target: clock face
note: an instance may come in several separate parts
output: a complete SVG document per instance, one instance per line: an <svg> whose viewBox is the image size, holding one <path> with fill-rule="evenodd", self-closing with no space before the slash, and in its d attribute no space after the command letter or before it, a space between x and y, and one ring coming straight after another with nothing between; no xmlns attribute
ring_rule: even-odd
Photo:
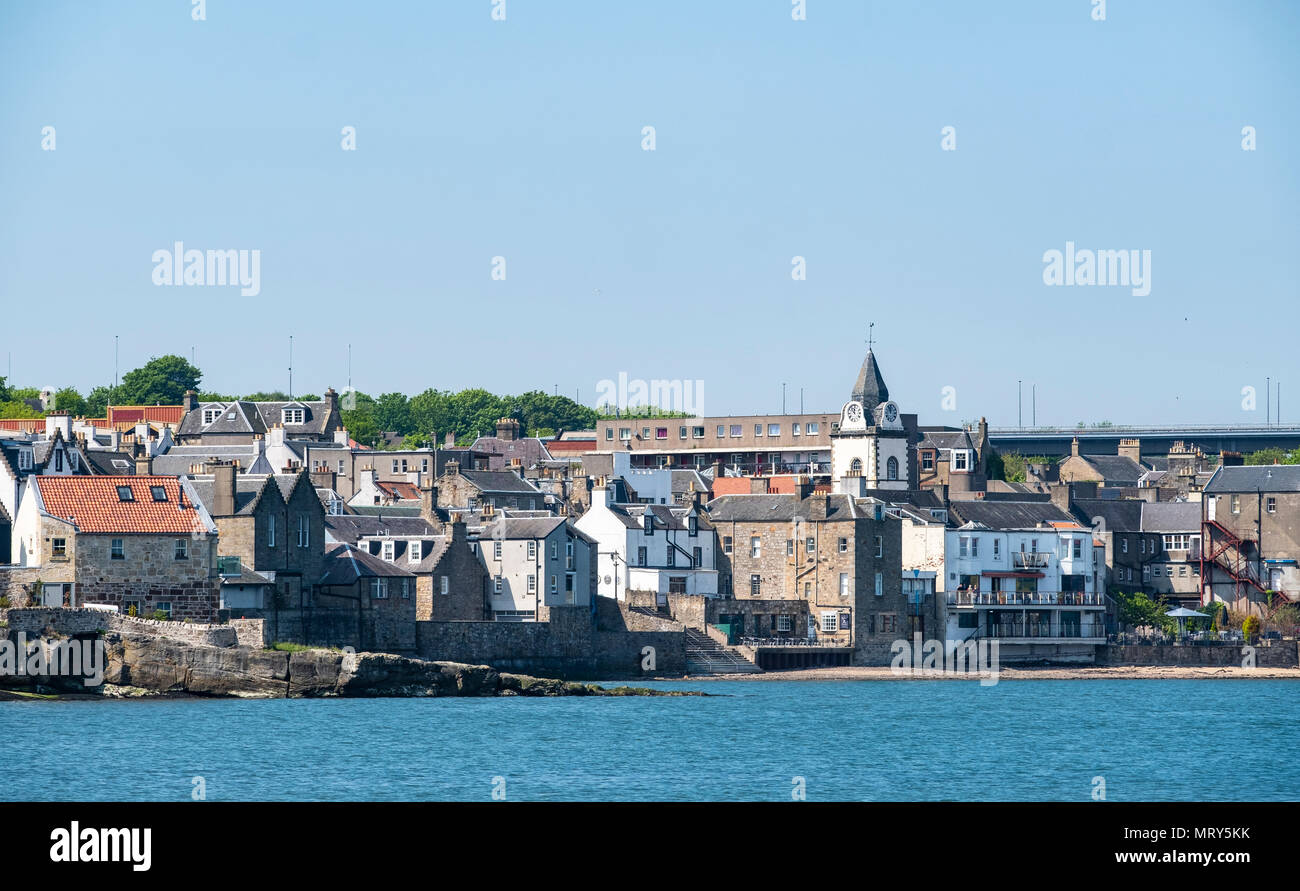
<svg viewBox="0 0 1300 891"><path fill-rule="evenodd" d="M847 419L852 422L856 422L861 419L862 413L861 407L857 403L853 403L848 406L846 413Z"/></svg>
<svg viewBox="0 0 1300 891"><path fill-rule="evenodd" d="M885 420L891 423L897 420L898 412L896 405L891 402L886 405L884 413Z"/></svg>

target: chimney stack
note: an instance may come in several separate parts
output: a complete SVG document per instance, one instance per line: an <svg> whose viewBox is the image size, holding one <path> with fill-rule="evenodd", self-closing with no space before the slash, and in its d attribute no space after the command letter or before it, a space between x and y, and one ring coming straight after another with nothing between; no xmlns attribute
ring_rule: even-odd
<svg viewBox="0 0 1300 891"><path fill-rule="evenodd" d="M1137 463L1141 463L1141 448L1140 439L1132 438L1134 439L1120 439L1118 449L1118 455L1129 457Z"/></svg>
<svg viewBox="0 0 1300 891"><path fill-rule="evenodd" d="M71 438L71 417L67 411L55 411L49 413L45 418L45 433L47 438L53 438L57 431L66 442Z"/></svg>
<svg viewBox="0 0 1300 891"><path fill-rule="evenodd" d="M437 512L438 489L431 476L422 475L419 485L421 515L428 523L436 528L441 529L443 524Z"/></svg>
<svg viewBox="0 0 1300 891"><path fill-rule="evenodd" d="M191 389L185 392L182 404L185 412L190 412L196 410L198 406L198 395L195 390Z"/></svg>
<svg viewBox="0 0 1300 891"><path fill-rule="evenodd" d="M1071 445L1071 457L1079 457L1080 453L1079 448L1079 441L1077 436L1073 437Z"/></svg>
<svg viewBox="0 0 1300 891"><path fill-rule="evenodd" d="M216 516L233 516L235 512L235 501L237 468L234 463L211 458L208 464L208 470L213 474L213 503L209 506L211 515Z"/></svg>

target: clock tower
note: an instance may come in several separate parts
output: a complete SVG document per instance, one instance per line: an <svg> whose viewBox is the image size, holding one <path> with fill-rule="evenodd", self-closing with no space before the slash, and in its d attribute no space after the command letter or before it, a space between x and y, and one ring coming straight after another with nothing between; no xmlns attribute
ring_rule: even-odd
<svg viewBox="0 0 1300 891"><path fill-rule="evenodd" d="M909 486L908 447L907 436L897 404L891 401L872 351L869 347L850 400L842 408L840 421L830 434L832 442L832 479L834 483L847 478L862 478L864 488L906 490Z"/></svg>

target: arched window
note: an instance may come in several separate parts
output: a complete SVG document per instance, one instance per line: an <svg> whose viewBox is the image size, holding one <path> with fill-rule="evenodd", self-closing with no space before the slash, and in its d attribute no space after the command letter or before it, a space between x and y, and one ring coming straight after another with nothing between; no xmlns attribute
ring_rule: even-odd
<svg viewBox="0 0 1300 891"><path fill-rule="evenodd" d="M850 468L850 474L860 476L862 473L863 466L862 462L859 458L855 458L851 461Z"/></svg>
<svg viewBox="0 0 1300 891"><path fill-rule="evenodd" d="M897 459L894 457L889 457L887 464L887 479L892 480L897 480L899 467Z"/></svg>

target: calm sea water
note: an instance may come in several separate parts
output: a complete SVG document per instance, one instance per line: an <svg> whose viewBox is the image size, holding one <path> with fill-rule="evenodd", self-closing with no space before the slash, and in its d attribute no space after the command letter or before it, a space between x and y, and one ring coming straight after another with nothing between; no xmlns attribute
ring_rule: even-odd
<svg viewBox="0 0 1300 891"><path fill-rule="evenodd" d="M189 800L194 776L205 778L207 800L490 800L498 776L510 800L790 800L793 777L804 777L808 800L1089 800L1094 776L1105 777L1108 800L1300 800L1300 685L1289 681L1116 681L1007 681L990 688L966 681L742 681L659 684L725 695L704 698L404 699L372 700L221 700L0 703L0 734L8 754L0 761L0 798L7 800Z"/></svg>

